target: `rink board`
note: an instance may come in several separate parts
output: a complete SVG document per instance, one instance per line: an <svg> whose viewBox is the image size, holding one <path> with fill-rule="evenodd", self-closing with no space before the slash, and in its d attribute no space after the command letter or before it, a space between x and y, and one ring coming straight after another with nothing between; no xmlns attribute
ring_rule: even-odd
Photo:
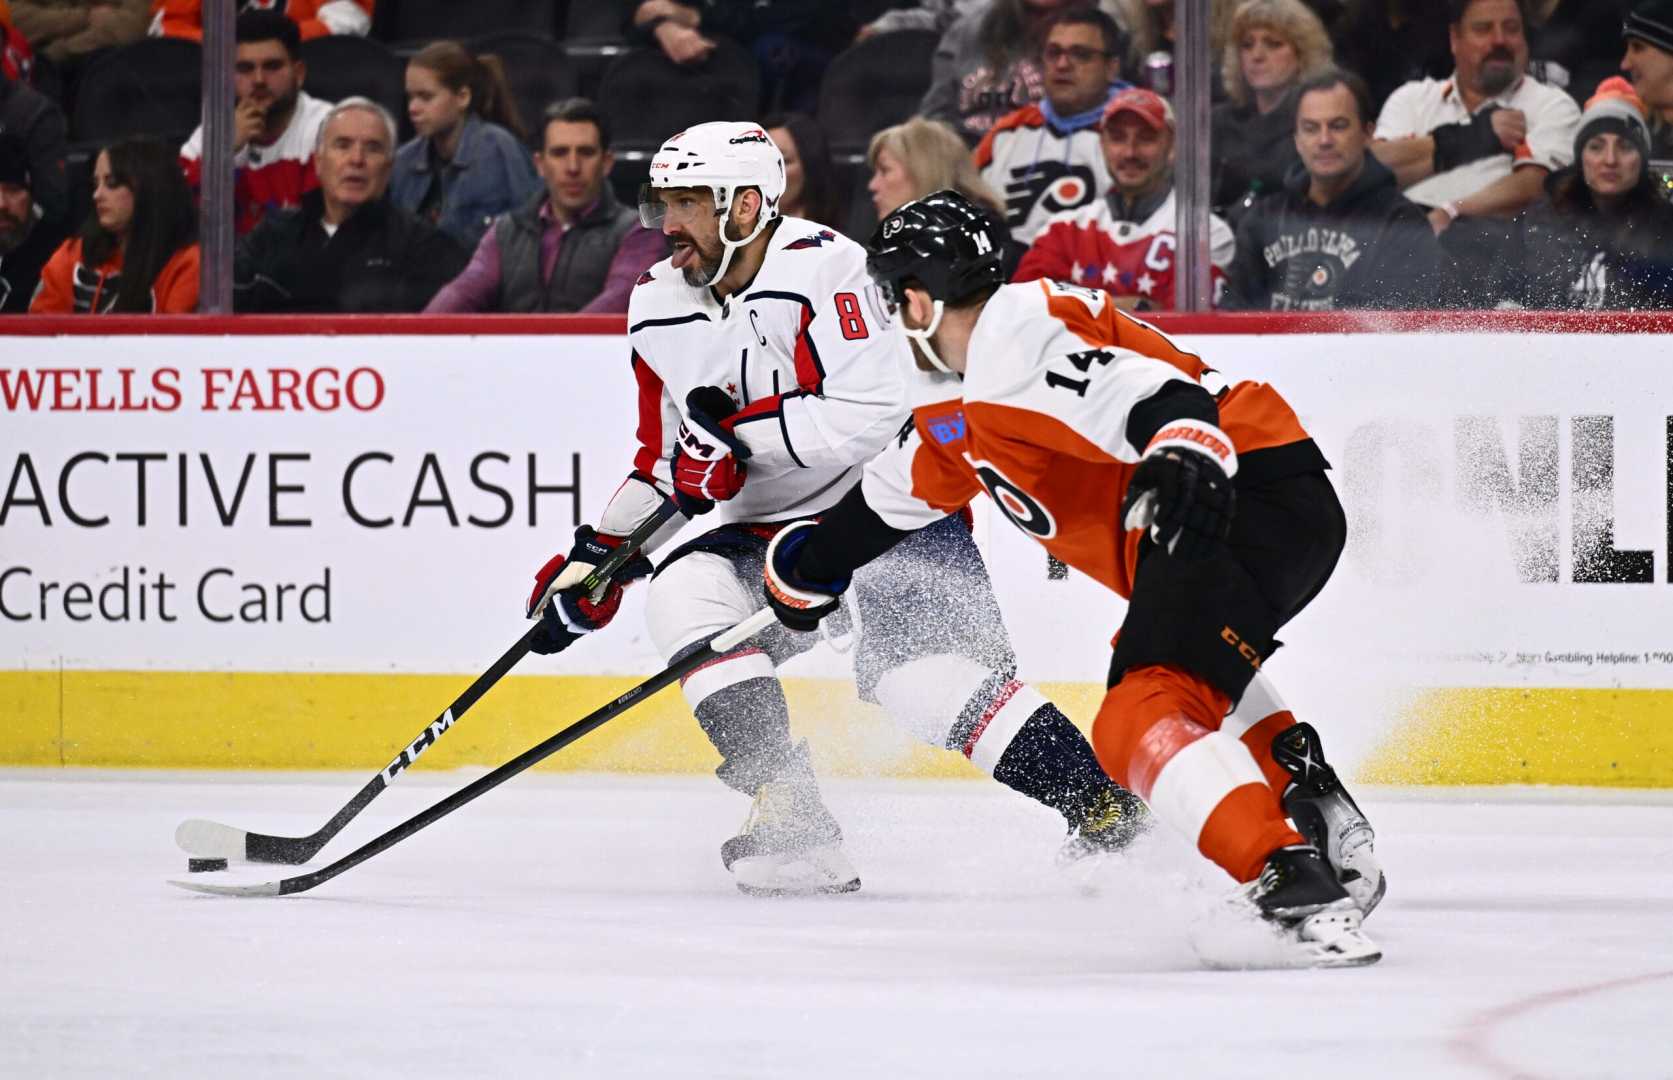
<svg viewBox="0 0 1673 1080"><path fill-rule="evenodd" d="M634 391L619 319L226 321L108 324L117 336L45 336L42 323L2 342L0 451L0 763L287 768L362 767L386 760L522 631L520 604L532 571L608 498L632 457ZM1589 335L1579 321L1482 316L1438 326L1231 318L1164 321L1229 377L1269 379L1282 389L1331 459L1352 527L1350 546L1327 591L1291 628L1268 668L1298 714L1329 729L1334 754L1380 782L1673 785L1673 634L1667 627L1671 408L1661 403L1670 323L1636 317ZM980 510L977 525L1023 667L1085 725L1095 709L1121 602L1076 574L1055 581L1033 542ZM612 628L556 658L529 660L423 759L426 766L493 765L661 666L644 632L639 588ZM962 759L915 746L851 696L845 656L823 645L787 668L796 715L826 767L860 774L970 776ZM670 691L553 760L553 767L683 773L712 769L715 755Z"/></svg>

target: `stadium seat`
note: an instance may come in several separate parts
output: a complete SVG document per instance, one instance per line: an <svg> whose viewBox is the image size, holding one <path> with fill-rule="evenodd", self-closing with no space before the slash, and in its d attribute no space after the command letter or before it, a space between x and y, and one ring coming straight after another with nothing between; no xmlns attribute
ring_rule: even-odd
<svg viewBox="0 0 1673 1080"><path fill-rule="evenodd" d="M500 58L521 118L532 143L538 142L542 127L542 117L547 106L556 101L573 96L578 92L575 69L561 46L550 38L513 32L477 37L469 45L476 54L494 54Z"/></svg>
<svg viewBox="0 0 1673 1080"><path fill-rule="evenodd" d="M604 73L615 60L633 47L621 32L625 14L623 0L573 0L568 9L563 39L563 48L570 58L576 71L579 93L596 98Z"/></svg>
<svg viewBox="0 0 1673 1080"><path fill-rule="evenodd" d="M617 157L646 158L671 134L699 122L742 119L754 116L758 101L758 71L753 57L737 43L721 38L714 52L703 65L689 68L675 65L656 50L638 49L619 57L606 72L599 93L599 107L611 124Z"/></svg>
<svg viewBox="0 0 1673 1080"><path fill-rule="evenodd" d="M307 66L305 89L312 96L332 103L356 95L370 98L391 111L396 118L402 141L412 135L406 112L404 82L405 62L379 41L348 35L330 35L303 42L301 56Z"/></svg>
<svg viewBox="0 0 1673 1080"><path fill-rule="evenodd" d="M914 115L930 83L931 63L939 36L932 31L909 30L877 35L836 55L827 69L820 90L817 116L828 138L834 159L850 161L862 159L872 134L885 127L900 123Z"/></svg>
<svg viewBox="0 0 1673 1080"><path fill-rule="evenodd" d="M102 144L130 134L150 134L181 141L200 124L202 57L198 43L173 38L148 38L101 54L90 62L80 81L71 128L72 138L78 142Z"/></svg>
<svg viewBox="0 0 1673 1080"><path fill-rule="evenodd" d="M561 0L398 0L383 21L379 20L381 31L389 42L417 45L438 39L466 40L488 33L522 33L554 38L559 32ZM607 4L607 0L576 0L582 6Z"/></svg>

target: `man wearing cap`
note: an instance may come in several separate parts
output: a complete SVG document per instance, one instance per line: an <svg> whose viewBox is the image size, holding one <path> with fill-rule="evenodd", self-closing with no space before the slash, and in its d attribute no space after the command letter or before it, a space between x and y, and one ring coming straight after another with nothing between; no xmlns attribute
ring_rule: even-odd
<svg viewBox="0 0 1673 1080"><path fill-rule="evenodd" d="M65 237L60 224L46 219L33 194L33 176L24 140L10 132L0 132L0 314L22 314L27 312L43 267Z"/></svg>
<svg viewBox="0 0 1673 1080"><path fill-rule="evenodd" d="M1539 199L1546 176L1570 163L1579 110L1569 95L1527 76L1526 0L1449 0L1450 40L1456 69L1450 79L1421 79L1401 86L1387 100L1377 121L1373 154L1394 172L1407 197L1430 210L1430 223L1439 234L1463 218L1509 218Z"/></svg>
<svg viewBox="0 0 1673 1080"><path fill-rule="evenodd" d="M1643 0L1628 13L1622 31L1626 46L1621 68L1629 77L1647 112L1650 141L1648 159L1656 164L1651 166L1664 196L1673 198L1673 0Z"/></svg>
<svg viewBox="0 0 1673 1080"><path fill-rule="evenodd" d="M1297 90L1294 141L1303 167L1290 173L1282 190L1263 197L1239 223L1227 307L1276 310L1423 309L1438 306L1450 298L1450 271L1423 209L1400 194L1393 174L1367 151L1373 134L1368 87L1356 73L1327 69L1302 81Z"/></svg>
<svg viewBox="0 0 1673 1080"><path fill-rule="evenodd" d="M1016 241L1031 244L1054 214L1093 204L1109 190L1110 180L1100 155L1098 129L1105 108L1113 96L1130 85L1120 80L1121 59L1127 48L1126 36L1110 16L1095 8L1071 7L1051 17L1039 58L1045 77L1045 97L1001 117L978 144L972 160L986 182L1005 197L1007 222Z"/></svg>
<svg viewBox="0 0 1673 1080"><path fill-rule="evenodd" d="M1053 216L1021 261L1013 281L1053 278L1101 289L1114 296L1119 307L1129 310L1172 309L1175 305L1175 118L1169 102L1148 90L1132 88L1118 92L1107 104L1100 130L1101 152L1113 184L1108 194L1087 206ZM1218 216L1210 216L1211 275L1215 302L1219 303L1236 245L1231 228Z"/></svg>

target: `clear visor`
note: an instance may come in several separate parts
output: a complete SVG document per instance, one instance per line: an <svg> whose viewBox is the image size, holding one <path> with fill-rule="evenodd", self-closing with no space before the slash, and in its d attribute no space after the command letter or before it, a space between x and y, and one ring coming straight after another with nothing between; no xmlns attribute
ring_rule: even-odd
<svg viewBox="0 0 1673 1080"><path fill-rule="evenodd" d="M715 215L713 194L706 189L678 188L656 188L648 184L641 184L638 201L639 221L645 229L662 230L667 222L677 226L690 225L706 215Z"/></svg>

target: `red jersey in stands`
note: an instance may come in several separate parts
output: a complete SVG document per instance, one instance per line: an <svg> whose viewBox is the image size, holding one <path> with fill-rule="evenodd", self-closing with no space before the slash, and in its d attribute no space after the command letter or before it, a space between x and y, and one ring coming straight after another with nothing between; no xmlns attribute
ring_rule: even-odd
<svg viewBox="0 0 1673 1080"><path fill-rule="evenodd" d="M285 14L298 24L303 40L335 34L366 36L370 30L375 0L241 0L238 11L273 10ZM202 0L152 0L153 21L149 31L151 35L201 40L202 34L201 18Z"/></svg>
<svg viewBox="0 0 1673 1080"><path fill-rule="evenodd" d="M1020 282L1048 277L1100 289L1117 296L1137 298L1142 309L1166 310L1175 308L1175 198L1171 186L1167 193L1130 204L1115 191L1087 206L1054 216L1031 245L1012 280ZM1235 254L1235 235L1221 217L1210 215L1211 293L1217 307L1223 294L1228 270Z"/></svg>
<svg viewBox="0 0 1673 1080"><path fill-rule="evenodd" d="M1015 241L1029 244L1054 215L1093 203L1109 189L1110 179L1103 157L1097 124L1066 133L1053 127L1038 104L1030 104L1000 118L983 138L974 153L974 163L988 184L1004 198L1008 223Z"/></svg>
<svg viewBox="0 0 1673 1080"><path fill-rule="evenodd" d="M314 163L314 152L318 130L333 105L300 91L291 122L274 143L263 145L252 141L234 155L236 228L240 237L253 229L270 209L292 209L298 206L303 195L319 186ZM181 163L194 192L200 189L203 128L199 126L181 149Z"/></svg>
<svg viewBox="0 0 1673 1080"><path fill-rule="evenodd" d="M1042 543L1051 554L1127 598L1131 593L1142 531L1122 528L1121 504L1142 452L1126 440L1132 409L1173 380L1196 381L1217 392L1221 428L1233 439L1241 475L1280 476L1328 467L1285 399L1268 384L1246 381L1231 385L1156 329L1117 310L1103 292L1046 279L1003 287L988 301L971 336L961 395L914 408L914 430L868 465L863 480L865 502L895 529L916 529L956 511L983 490L1013 524Z"/></svg>

